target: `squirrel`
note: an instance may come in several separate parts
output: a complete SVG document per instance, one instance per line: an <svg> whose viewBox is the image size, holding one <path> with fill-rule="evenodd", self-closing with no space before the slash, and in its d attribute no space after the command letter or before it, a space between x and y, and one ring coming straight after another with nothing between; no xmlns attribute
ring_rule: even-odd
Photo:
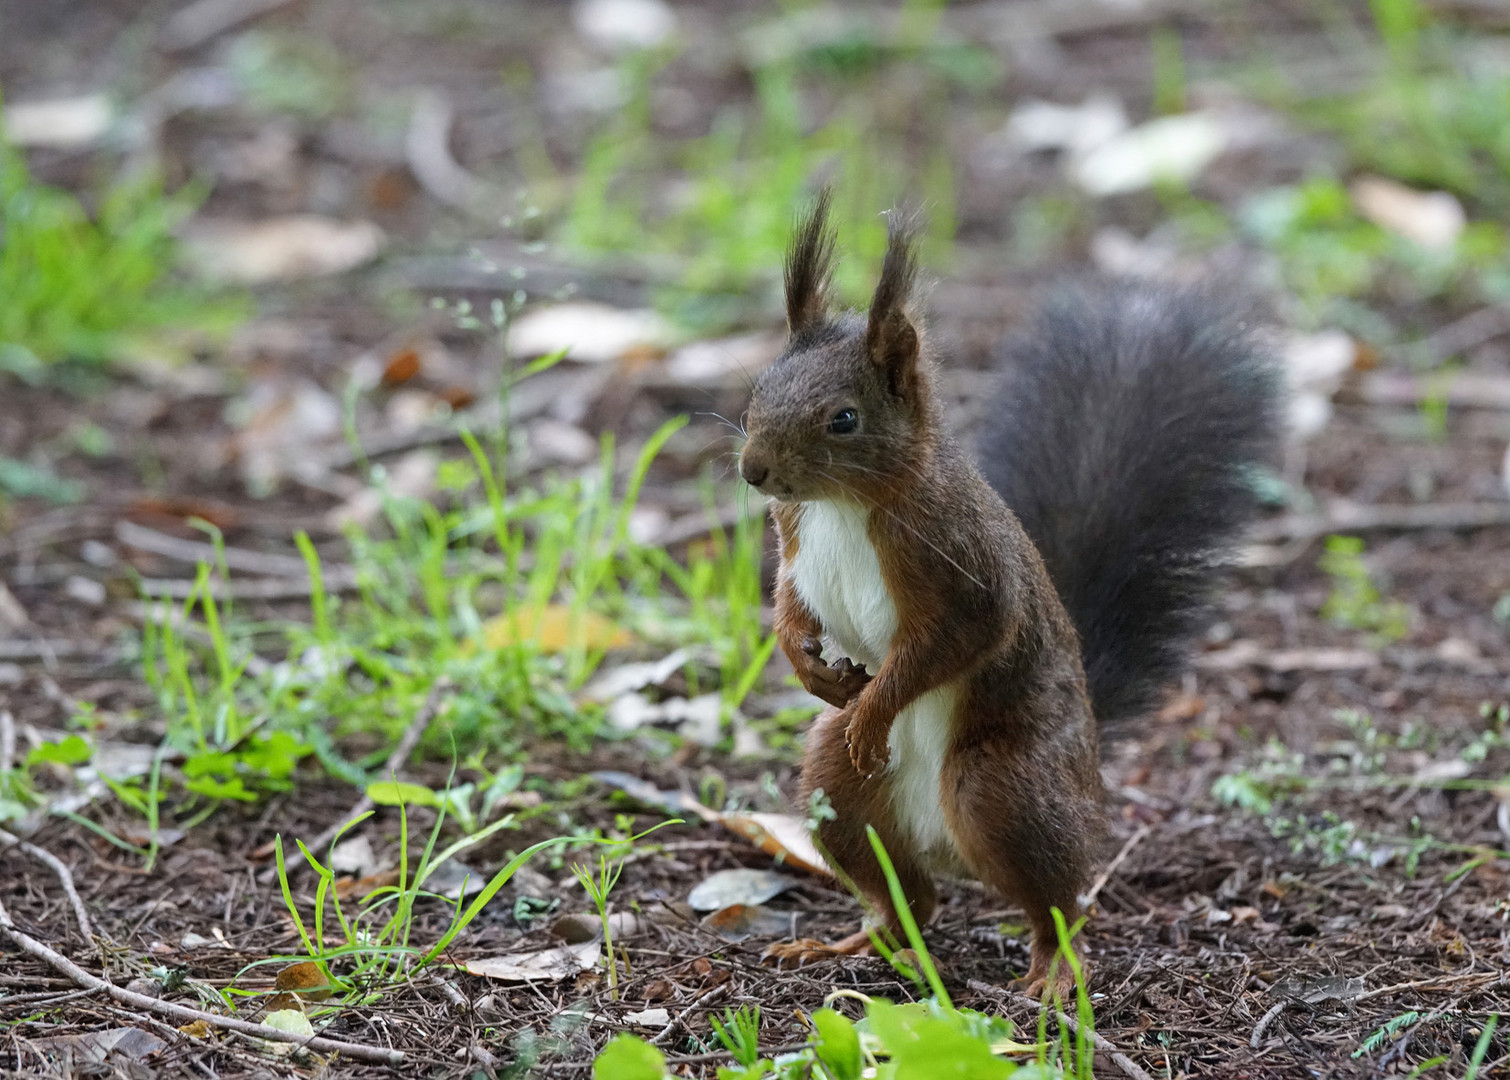
<svg viewBox="0 0 1510 1080"><path fill-rule="evenodd" d="M988 410L978 464L944 428L932 346L912 309L917 273L915 229L895 212L869 313L833 312L828 301L835 245L826 188L795 228L783 270L789 343L753 383L738 471L771 505L779 543L773 627L804 688L828 704L807 733L802 772L804 796L822 790L834 813L815 830L827 858L899 938L902 926L866 830L872 825L884 844L913 917L924 926L936 905L935 873L966 874L1024 910L1032 933L1029 969L1018 985L1043 994L1058 947L1053 908L1072 924L1106 833L1098 727L1129 719L1153 706L1202 628L1221 553L1258 507L1250 469L1274 450L1280 412L1278 368L1236 308L1211 295L1125 281L1069 287L1050 300L1031 330L1002 345L1002 382ZM766 956L785 967L824 955L866 953L870 934L864 930L829 945L805 939L771 946ZM1060 963L1053 988L1065 993L1073 983L1069 965Z"/></svg>

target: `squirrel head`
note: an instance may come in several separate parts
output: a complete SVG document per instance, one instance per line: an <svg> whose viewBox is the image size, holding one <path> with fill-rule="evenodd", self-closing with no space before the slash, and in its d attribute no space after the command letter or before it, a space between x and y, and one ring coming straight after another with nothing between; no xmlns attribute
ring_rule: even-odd
<svg viewBox="0 0 1510 1080"><path fill-rule="evenodd" d="M747 440L740 456L740 474L749 485L783 502L846 498L869 506L883 501L915 469L939 430L923 339L907 309L916 279L916 257L912 226L897 212L889 214L887 251L868 314L830 313L827 296L832 274L835 241L827 222L831 196L825 188L809 214L799 221L785 261L785 281L789 339L783 354L755 380L746 422Z"/></svg>

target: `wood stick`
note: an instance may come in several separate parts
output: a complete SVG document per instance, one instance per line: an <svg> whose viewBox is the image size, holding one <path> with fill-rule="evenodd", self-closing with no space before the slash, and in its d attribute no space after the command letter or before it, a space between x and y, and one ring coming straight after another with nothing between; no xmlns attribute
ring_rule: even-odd
<svg viewBox="0 0 1510 1080"><path fill-rule="evenodd" d="M1058 1009L1020 993L1013 993L979 980L967 980L967 986L975 991L1000 1000L1009 1001L1031 1007L1037 1011L1050 1010L1060 1023L1072 1032L1078 1034L1079 1030L1077 1022ZM1134 1080L1152 1080L1148 1073L1120 1051L1108 1040L1098 1032L1093 1031L1088 1034L1096 1049L1107 1054L1123 1073Z"/></svg>
<svg viewBox="0 0 1510 1080"><path fill-rule="evenodd" d="M397 1067L405 1061L406 1055L401 1051L346 1042L319 1036L310 1037L233 1017L216 1014L139 994L115 985L80 968L67 958L16 928L4 906L0 902L0 930L23 952L45 963L80 987L104 993L116 1001L131 1008L189 1023L202 1022L216 1028L278 1042L292 1043L318 1053L342 1054L355 1060Z"/></svg>
<svg viewBox="0 0 1510 1080"><path fill-rule="evenodd" d="M1250 532L1250 539L1270 543L1292 540L1312 540L1328 534L1392 530L1402 531L1424 529L1466 530L1510 525L1510 502L1449 503L1410 505L1363 505L1337 501L1318 514L1291 514L1257 523Z"/></svg>
<svg viewBox="0 0 1510 1080"><path fill-rule="evenodd" d="M1145 823L1140 825L1124 844L1118 853L1105 869L1082 899L1082 906L1088 909L1094 902L1111 877L1137 845L1143 841L1151 832L1150 826Z"/></svg>
<svg viewBox="0 0 1510 1080"><path fill-rule="evenodd" d="M23 840L4 829L0 829L0 850L13 846L50 867L58 878L71 905L80 931L86 946L98 956L99 946L95 939L88 913L77 891L69 868L53 854L38 846Z"/></svg>
<svg viewBox="0 0 1510 1080"><path fill-rule="evenodd" d="M213 567L218 565L222 553L211 543L180 538L125 520L116 522L114 532L117 540L126 546L189 563L205 563ZM302 557L284 554L273 554L226 546L223 550L224 564L228 569L268 576L302 578L308 574L307 565ZM326 564L326 572L336 568L336 564Z"/></svg>

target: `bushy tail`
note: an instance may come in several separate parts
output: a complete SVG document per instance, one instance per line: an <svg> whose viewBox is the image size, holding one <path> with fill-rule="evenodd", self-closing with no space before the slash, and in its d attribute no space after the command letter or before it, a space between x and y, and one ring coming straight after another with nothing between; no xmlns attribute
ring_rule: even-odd
<svg viewBox="0 0 1510 1080"><path fill-rule="evenodd" d="M1281 416L1279 370L1237 308L1210 294L1130 282L1065 287L1051 297L1030 329L1002 345L1003 384L991 406L980 446L983 472L1033 538L1081 638L1091 702L1100 722L1113 723L1145 711L1183 666L1190 640L1203 626L1210 592L1226 551L1255 509L1252 467L1273 453Z"/></svg>

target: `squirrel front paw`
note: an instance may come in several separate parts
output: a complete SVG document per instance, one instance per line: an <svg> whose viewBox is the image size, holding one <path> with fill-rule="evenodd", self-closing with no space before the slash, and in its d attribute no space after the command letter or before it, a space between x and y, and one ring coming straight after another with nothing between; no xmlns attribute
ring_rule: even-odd
<svg viewBox="0 0 1510 1080"><path fill-rule="evenodd" d="M833 706L842 708L861 692L872 676L867 673L863 664L856 665L846 656L829 664L822 660L822 642L812 637L803 639L801 650L805 660L798 672L799 677L808 691Z"/></svg>
<svg viewBox="0 0 1510 1080"><path fill-rule="evenodd" d="M858 723L851 721L846 729L846 741L852 763L862 777L869 779L881 772L889 761L889 726L884 724Z"/></svg>

